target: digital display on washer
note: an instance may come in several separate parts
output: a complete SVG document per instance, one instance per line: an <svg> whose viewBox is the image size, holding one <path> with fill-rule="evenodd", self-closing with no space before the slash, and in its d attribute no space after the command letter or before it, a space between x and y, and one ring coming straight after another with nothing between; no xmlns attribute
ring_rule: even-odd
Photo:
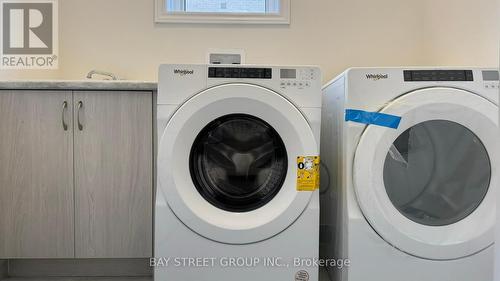
<svg viewBox="0 0 500 281"><path fill-rule="evenodd" d="M482 71L483 80L486 81L498 81L500 80L500 76L498 71Z"/></svg>
<svg viewBox="0 0 500 281"><path fill-rule="evenodd" d="M439 81L473 81L473 74L472 70L404 70L404 81L409 82Z"/></svg>
<svg viewBox="0 0 500 281"><path fill-rule="evenodd" d="M210 78L237 78L260 79L272 79L272 68L251 68L229 67L209 67L208 76Z"/></svg>
<svg viewBox="0 0 500 281"><path fill-rule="evenodd" d="M283 79L296 79L296 69L280 69L280 78Z"/></svg>

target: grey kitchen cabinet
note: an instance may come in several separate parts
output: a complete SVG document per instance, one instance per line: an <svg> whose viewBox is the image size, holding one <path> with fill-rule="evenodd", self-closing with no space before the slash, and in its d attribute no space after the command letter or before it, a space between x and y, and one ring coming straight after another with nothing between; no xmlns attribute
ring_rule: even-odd
<svg viewBox="0 0 500 281"><path fill-rule="evenodd" d="M74 91L63 89L51 91L50 87L58 87L62 84L44 83L44 90L0 89L0 259L144 258L152 256L153 162L153 90L98 90ZM109 84L95 83L83 84L87 87L99 86L107 88ZM26 86L33 88L38 85L22 83L22 88ZM117 87L136 86L131 85L112 84Z"/></svg>
<svg viewBox="0 0 500 281"><path fill-rule="evenodd" d="M72 116L72 91L42 91L0 90L0 258L74 258L74 212L73 189L73 139Z"/></svg>
<svg viewBox="0 0 500 281"><path fill-rule="evenodd" d="M75 199L75 257L80 258L111 258L150 257L152 253L153 144L152 93L125 91L118 92L93 91L74 92L74 145Z"/></svg>

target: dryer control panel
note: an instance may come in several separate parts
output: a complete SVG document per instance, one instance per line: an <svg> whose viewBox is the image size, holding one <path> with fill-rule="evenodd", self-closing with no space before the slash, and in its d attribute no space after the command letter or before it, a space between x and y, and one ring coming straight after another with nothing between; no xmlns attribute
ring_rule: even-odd
<svg viewBox="0 0 500 281"><path fill-rule="evenodd" d="M482 84L485 89L489 90L493 89L496 90L500 89L499 82L499 72L495 70L481 70L481 71L453 69L449 70L443 69L431 69L429 70L404 70L403 73L404 81L408 82L474 82L480 85Z"/></svg>
<svg viewBox="0 0 500 281"><path fill-rule="evenodd" d="M404 70L404 82L427 82L434 81L453 82L462 81L460 82L467 81L474 81L473 70Z"/></svg>

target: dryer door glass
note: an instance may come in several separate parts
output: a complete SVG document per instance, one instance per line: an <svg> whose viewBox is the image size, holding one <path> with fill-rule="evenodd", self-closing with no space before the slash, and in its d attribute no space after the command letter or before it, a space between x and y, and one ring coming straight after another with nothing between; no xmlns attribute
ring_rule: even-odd
<svg viewBox="0 0 500 281"><path fill-rule="evenodd" d="M458 222L473 212L480 204L487 193L491 177L491 166L489 157L484 146L478 137L466 127L454 122L443 120L432 120L415 125L399 136L390 148L385 160L383 176L386 191L394 206L405 216L413 221L424 225L435 226L449 225Z"/></svg>
<svg viewBox="0 0 500 281"><path fill-rule="evenodd" d="M287 171L287 154L284 143L276 131L264 121L253 116L241 114L233 114L221 117L208 124L198 135L194 142L190 155L190 170L192 179L199 193L211 204L221 209L233 212L247 212L260 208L270 201L279 191L285 179Z"/></svg>

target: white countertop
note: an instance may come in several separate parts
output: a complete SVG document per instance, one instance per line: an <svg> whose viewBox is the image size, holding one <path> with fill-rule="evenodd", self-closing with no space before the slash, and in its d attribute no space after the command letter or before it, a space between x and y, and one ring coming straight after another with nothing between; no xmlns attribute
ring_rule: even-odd
<svg viewBox="0 0 500 281"><path fill-rule="evenodd" d="M149 81L118 80L9 80L1 81L0 79L0 90L97 90L124 91L128 90L143 91L157 91L157 83Z"/></svg>

